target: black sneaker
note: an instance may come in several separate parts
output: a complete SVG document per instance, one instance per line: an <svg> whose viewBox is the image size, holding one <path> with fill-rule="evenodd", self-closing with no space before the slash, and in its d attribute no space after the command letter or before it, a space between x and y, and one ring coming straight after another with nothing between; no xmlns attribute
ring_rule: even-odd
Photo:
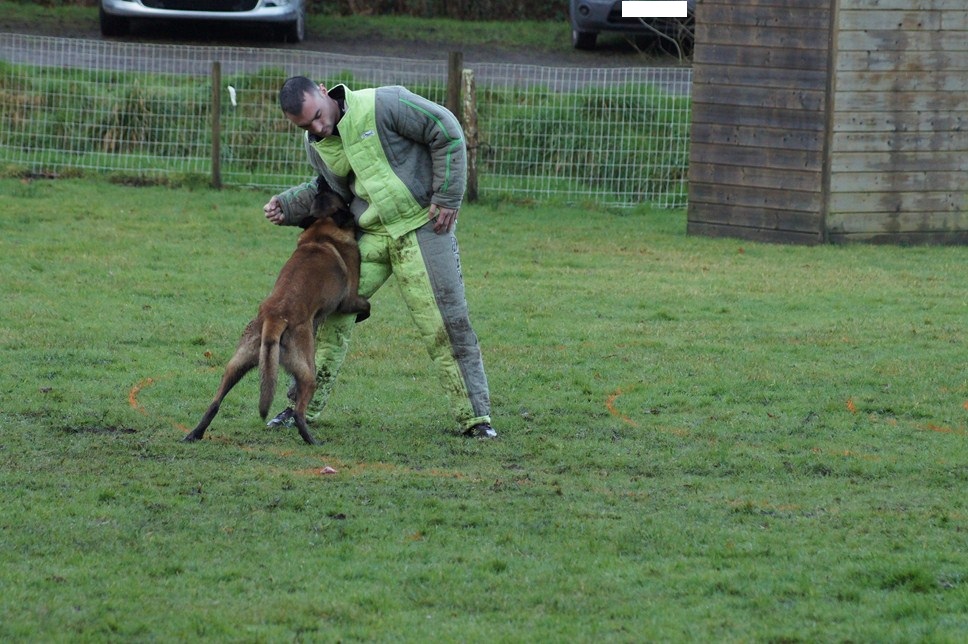
<svg viewBox="0 0 968 644"><path fill-rule="evenodd" d="M479 423L464 432L464 436L481 440L487 440L497 438L498 434L491 426L489 423Z"/></svg>
<svg viewBox="0 0 968 644"><path fill-rule="evenodd" d="M289 428L293 427L295 423L294 418L294 411L291 407L287 407L283 411L267 422L266 426L271 428L280 427L284 427Z"/></svg>

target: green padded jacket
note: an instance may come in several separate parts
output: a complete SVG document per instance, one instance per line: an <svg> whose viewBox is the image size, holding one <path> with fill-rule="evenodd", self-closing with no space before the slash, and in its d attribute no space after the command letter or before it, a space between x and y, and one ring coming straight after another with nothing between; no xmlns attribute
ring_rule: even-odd
<svg viewBox="0 0 968 644"><path fill-rule="evenodd" d="M460 123L450 111L399 86L391 86L353 91L342 85L337 85L328 91L329 96L343 103L345 111L337 125L338 135L317 139L306 132L305 145L310 163L349 204L362 231L390 235L396 239L428 222L427 211L431 203L455 209L461 206L466 184L466 148ZM315 193L315 180L291 188L278 196L287 225L296 225L307 215Z"/></svg>

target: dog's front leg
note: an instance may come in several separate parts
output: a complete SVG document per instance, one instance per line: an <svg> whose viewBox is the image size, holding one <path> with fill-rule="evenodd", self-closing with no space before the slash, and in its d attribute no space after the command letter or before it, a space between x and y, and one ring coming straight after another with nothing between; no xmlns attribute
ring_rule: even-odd
<svg viewBox="0 0 968 644"><path fill-rule="evenodd" d="M368 299L359 295L359 289L361 265L361 257L357 246L353 245L343 249L343 259L346 266L346 272L347 294L338 307L339 313L357 313L356 322L361 322L370 317L370 304Z"/></svg>

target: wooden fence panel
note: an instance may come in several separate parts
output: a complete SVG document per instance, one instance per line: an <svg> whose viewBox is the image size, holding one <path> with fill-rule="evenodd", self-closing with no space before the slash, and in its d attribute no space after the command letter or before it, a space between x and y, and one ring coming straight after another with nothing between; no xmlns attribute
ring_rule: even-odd
<svg viewBox="0 0 968 644"><path fill-rule="evenodd" d="M798 243L819 243L822 239L822 179L827 83L826 61L829 48L829 0L705 0L697 7L697 43L694 57L692 141L690 151L688 231L693 234L724 235Z"/></svg>
<svg viewBox="0 0 968 644"><path fill-rule="evenodd" d="M693 117L690 152L688 229L690 233L801 243L869 241L965 243L968 238L968 68L968 9L965 0L700 0L697 10L697 42L694 58Z"/></svg>
<svg viewBox="0 0 968 644"><path fill-rule="evenodd" d="M964 242L967 227L968 187L964 179L968 166L968 27L966 5L959 0L842 0L837 23L837 51L830 159L831 177L826 207L827 234L830 241Z"/></svg>

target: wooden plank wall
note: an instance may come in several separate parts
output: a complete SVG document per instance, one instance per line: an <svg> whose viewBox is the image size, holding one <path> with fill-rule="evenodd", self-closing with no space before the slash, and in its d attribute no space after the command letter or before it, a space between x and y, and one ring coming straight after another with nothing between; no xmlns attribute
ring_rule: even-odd
<svg viewBox="0 0 968 644"><path fill-rule="evenodd" d="M823 177L827 126L828 88L831 64L830 43L832 0L699 0L696 11L696 43L693 66L693 103L689 174L688 232L694 234L737 237L779 242L814 243L823 242Z"/></svg>
<svg viewBox="0 0 968 644"><path fill-rule="evenodd" d="M836 55L827 230L830 241L882 241L896 243L968 243L968 28L968 0L839 0L836 35Z"/></svg>

